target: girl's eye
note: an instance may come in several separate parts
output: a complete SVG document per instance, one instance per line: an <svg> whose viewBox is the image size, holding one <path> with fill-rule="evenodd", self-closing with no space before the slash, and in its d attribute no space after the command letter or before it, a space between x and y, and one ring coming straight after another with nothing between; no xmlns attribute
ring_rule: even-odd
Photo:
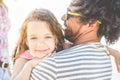
<svg viewBox="0 0 120 80"><path fill-rule="evenodd" d="M29 39L38 39L36 37L32 37Z"/></svg>
<svg viewBox="0 0 120 80"><path fill-rule="evenodd" d="M47 36L44 38L54 38L51 36Z"/></svg>

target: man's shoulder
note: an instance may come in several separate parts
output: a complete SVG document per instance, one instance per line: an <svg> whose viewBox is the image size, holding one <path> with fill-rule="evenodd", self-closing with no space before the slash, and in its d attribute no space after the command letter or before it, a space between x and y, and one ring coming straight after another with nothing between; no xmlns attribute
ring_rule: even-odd
<svg viewBox="0 0 120 80"><path fill-rule="evenodd" d="M64 55L75 52L76 51L80 50L80 47L76 46L75 46L68 48L58 52L53 55L53 56L57 56Z"/></svg>
<svg viewBox="0 0 120 80"><path fill-rule="evenodd" d="M64 57L68 55L69 54L75 53L73 52L78 50L74 50L77 48L72 47L71 48L63 50L53 54L53 55L46 58L41 61L39 61L41 62L37 64L45 63L49 64L47 63L51 64L55 64L57 59L63 57L64 55Z"/></svg>

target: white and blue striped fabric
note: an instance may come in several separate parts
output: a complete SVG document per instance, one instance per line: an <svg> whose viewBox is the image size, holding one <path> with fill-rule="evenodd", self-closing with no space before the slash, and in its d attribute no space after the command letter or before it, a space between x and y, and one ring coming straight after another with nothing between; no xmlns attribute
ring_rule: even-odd
<svg viewBox="0 0 120 80"><path fill-rule="evenodd" d="M45 59L37 64L35 68L32 71L30 78L30 80L111 80L112 74L112 66L111 62L110 57L106 48L107 47L105 47L99 43L89 43L87 44L81 44L59 52L50 57Z"/></svg>

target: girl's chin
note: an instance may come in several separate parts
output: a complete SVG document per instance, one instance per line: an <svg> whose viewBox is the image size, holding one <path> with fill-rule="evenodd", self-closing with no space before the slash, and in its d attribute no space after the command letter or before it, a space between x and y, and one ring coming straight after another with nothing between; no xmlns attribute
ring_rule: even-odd
<svg viewBox="0 0 120 80"><path fill-rule="evenodd" d="M39 59L47 57L49 54L46 53L45 55L45 52L43 56L43 54L39 55L35 55L35 58L41 58Z"/></svg>

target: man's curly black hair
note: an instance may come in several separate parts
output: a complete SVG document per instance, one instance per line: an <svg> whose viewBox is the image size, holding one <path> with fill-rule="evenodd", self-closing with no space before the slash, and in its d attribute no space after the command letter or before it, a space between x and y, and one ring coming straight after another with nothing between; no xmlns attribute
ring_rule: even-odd
<svg viewBox="0 0 120 80"><path fill-rule="evenodd" d="M94 23L94 21L99 20L101 22L97 35L98 33L98 37L100 37L104 36L106 40L107 43L111 44L118 40L120 35L120 0L73 0L70 5L71 6L77 7L78 8L74 11L83 15L84 15L84 16L80 18L80 22L91 22L91 19Z"/></svg>

